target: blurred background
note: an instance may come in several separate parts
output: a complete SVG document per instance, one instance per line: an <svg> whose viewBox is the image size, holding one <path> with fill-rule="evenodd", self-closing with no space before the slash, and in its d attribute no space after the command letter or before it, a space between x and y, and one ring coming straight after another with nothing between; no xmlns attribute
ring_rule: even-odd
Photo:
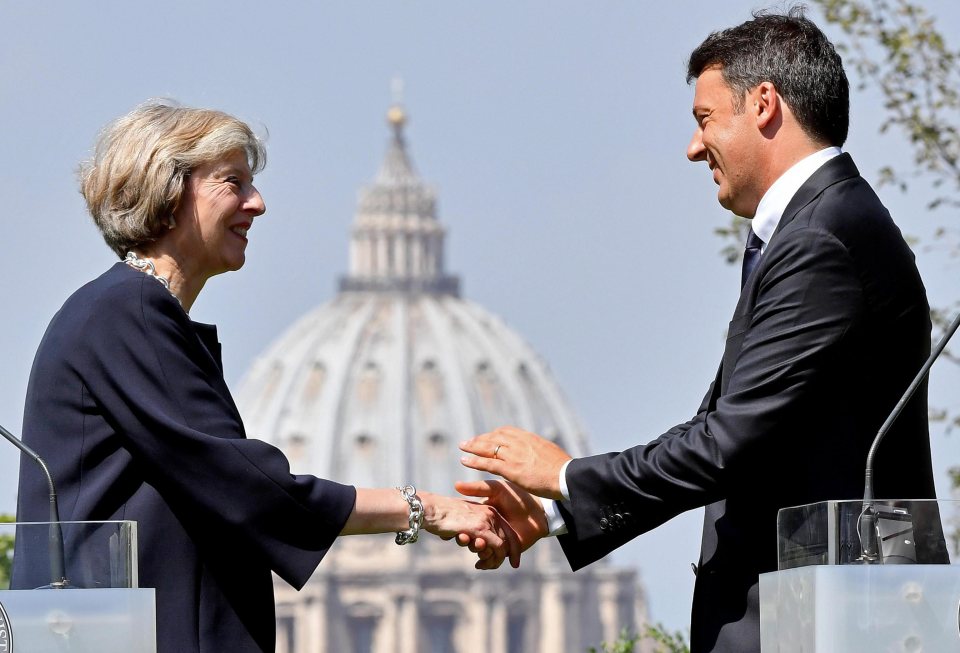
<svg viewBox="0 0 960 653"><path fill-rule="evenodd" d="M55 1L0 3L5 36L0 43L0 191L5 216L0 244L0 423L19 435L30 362L47 323L68 295L117 260L98 237L77 190L75 172L102 125L151 96L232 112L268 137L269 165L256 180L269 209L252 230L244 270L210 282L191 313L195 320L218 323L228 383L234 388L255 356L297 318L335 294L335 278L346 272L348 235L359 187L374 178L390 135L383 115L392 101L391 78L403 78L408 145L418 171L439 193L439 217L448 228L447 270L462 277L463 295L499 315L545 358L586 426L596 453L646 442L694 413L717 368L727 323L739 293L739 270L720 255L726 243L713 232L730 224L705 165L691 165L683 155L694 126L690 111L693 89L685 83L685 57L711 31L747 20L755 2L493 1L481 3L409 1L230 3L100 1L95 4ZM693 579L689 564L698 556L701 514L694 510L622 548L613 559L639 569L654 620L680 630L688 625ZM909 168L912 155L900 134L879 135L884 100L868 88L853 95L851 135L846 147L872 183L887 163ZM933 191L920 182L905 194L888 185L879 191L902 229L924 243L952 215L925 210ZM948 305L960 298L957 258L944 249L916 248L932 304ZM931 426L940 497L951 494L947 468L960 462L960 436L936 422ZM943 362L932 370L931 405L957 412L960 367ZM12 446L0 447L0 513L15 512L18 453ZM952 0L922 1L944 35L960 35L960 6ZM831 37L841 35L810 10Z"/></svg>

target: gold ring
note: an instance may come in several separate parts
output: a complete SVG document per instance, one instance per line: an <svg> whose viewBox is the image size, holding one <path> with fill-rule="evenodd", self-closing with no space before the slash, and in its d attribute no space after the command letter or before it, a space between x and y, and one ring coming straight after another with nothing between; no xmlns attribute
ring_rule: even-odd
<svg viewBox="0 0 960 653"><path fill-rule="evenodd" d="M503 445L502 444L498 444L494 452L493 456L495 459L498 458L498 453L500 449Z"/></svg>

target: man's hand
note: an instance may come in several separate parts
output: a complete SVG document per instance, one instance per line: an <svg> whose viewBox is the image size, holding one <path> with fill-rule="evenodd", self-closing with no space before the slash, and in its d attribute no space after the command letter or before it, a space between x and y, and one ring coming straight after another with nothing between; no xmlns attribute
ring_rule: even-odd
<svg viewBox="0 0 960 653"><path fill-rule="evenodd" d="M479 559L476 565L477 569L496 569L508 556L512 567L518 568L520 563L521 546L518 536L506 519L499 514L492 506L429 493L421 493L421 499L424 505L424 529L446 540L458 535L457 542L462 546L469 546L471 551L477 553Z"/></svg>
<svg viewBox="0 0 960 653"><path fill-rule="evenodd" d="M455 484L457 491L467 496L486 498L485 504L495 508L500 515L506 519L518 536L522 552L528 550L535 542L549 534L547 519L540 500L519 487L507 481L490 480L468 482L460 481ZM469 537L465 535L458 535L458 543L469 546Z"/></svg>
<svg viewBox="0 0 960 653"><path fill-rule="evenodd" d="M474 455L461 457L461 462L464 466L500 476L514 483L523 489L538 496L559 500L563 499L560 489L559 476L562 465L572 457L555 444L537 435L509 425L475 437L460 444L461 450Z"/></svg>

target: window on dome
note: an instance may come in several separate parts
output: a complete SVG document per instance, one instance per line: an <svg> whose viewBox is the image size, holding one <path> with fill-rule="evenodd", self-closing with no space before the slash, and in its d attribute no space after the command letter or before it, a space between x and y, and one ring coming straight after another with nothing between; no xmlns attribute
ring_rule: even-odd
<svg viewBox="0 0 960 653"><path fill-rule="evenodd" d="M379 367L372 361L366 363L365 367L360 373L356 388L357 398L361 403L369 405L377 402L379 398L381 383L381 373Z"/></svg>
<svg viewBox="0 0 960 653"><path fill-rule="evenodd" d="M307 440L306 436L301 433L292 433L287 439L287 443L285 448L285 452L288 457L293 460L297 460L303 457Z"/></svg>
<svg viewBox="0 0 960 653"><path fill-rule="evenodd" d="M259 409L263 409L269 407L272 399L278 388L283 372L283 365L279 362L275 362L267 374L266 379L264 383L263 390L260 394L261 397Z"/></svg>
<svg viewBox="0 0 960 653"><path fill-rule="evenodd" d="M513 413L509 400L495 371L488 361L479 361L476 366L473 380L482 412L482 428L487 431L507 423L515 421L512 417Z"/></svg>
<svg viewBox="0 0 960 653"><path fill-rule="evenodd" d="M305 403L310 403L316 400L323 388L327 375L325 365L320 361L314 361L309 372L303 391L303 399Z"/></svg>
<svg viewBox="0 0 960 653"><path fill-rule="evenodd" d="M375 446L375 440L371 435L364 433L356 436L355 441L357 450L363 453L371 453Z"/></svg>
<svg viewBox="0 0 960 653"><path fill-rule="evenodd" d="M416 404L422 420L428 424L433 422L444 398L443 383L439 372L433 360L426 360L415 375L415 390Z"/></svg>

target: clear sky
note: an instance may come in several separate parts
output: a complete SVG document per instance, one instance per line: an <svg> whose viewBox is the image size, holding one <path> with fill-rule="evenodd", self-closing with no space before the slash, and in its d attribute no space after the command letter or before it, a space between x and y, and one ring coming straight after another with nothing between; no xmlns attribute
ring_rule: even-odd
<svg viewBox="0 0 960 653"><path fill-rule="evenodd" d="M161 96L232 112L268 134L269 165L257 180L269 210L252 228L245 269L210 281L193 310L193 318L219 324L228 381L234 388L253 358L298 317L333 296L335 280L347 267L347 239L358 187L374 177L389 136L384 120L393 76L404 77L410 149L419 172L438 189L440 218L448 228L448 269L463 278L464 295L505 318L549 363L600 452L646 442L694 413L717 368L726 326L738 294L738 269L723 262L714 229L728 224L706 166L688 163L683 153L692 132L691 89L684 81L685 56L711 31L744 21L759 3L736 0L722 2L538 1L438 2L406 1L226 3L101 1L94 3L0 0L0 153L0 193L5 205L0 247L0 424L20 434L23 398L32 358L47 322L70 293L116 260L93 229L76 188L75 171L101 126L147 98ZM650 595L653 617L677 629L687 625L693 577L688 564L698 556L700 515L696 510L617 551L615 561L637 566ZM881 102L863 91L853 96L851 136L847 147L869 180L883 164L911 161L898 136L877 136ZM919 263L934 304L960 300L959 263L935 252L920 251ZM907 195L885 188L880 193L905 231L922 237L949 214L927 215L922 187ZM960 434L946 435L934 424L933 447L941 495L947 492L946 467L960 463ZM932 371L932 404L957 410L958 367L942 362ZM0 513L15 510L17 452L0 447ZM960 5L953 0L926 0L946 36L960 35Z"/></svg>

